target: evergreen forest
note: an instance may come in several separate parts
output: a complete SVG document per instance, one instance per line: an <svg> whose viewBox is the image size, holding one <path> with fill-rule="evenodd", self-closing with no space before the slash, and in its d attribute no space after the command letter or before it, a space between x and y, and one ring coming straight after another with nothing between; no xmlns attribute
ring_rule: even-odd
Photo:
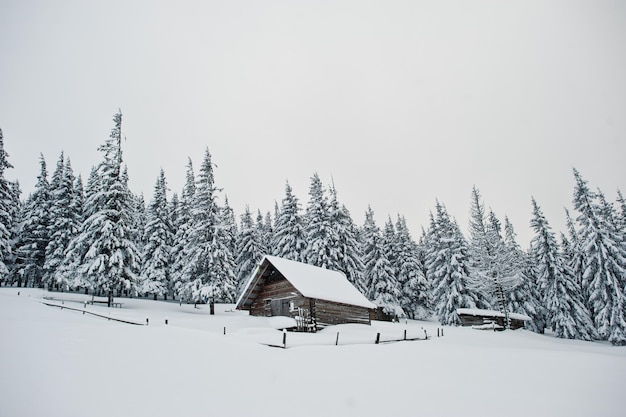
<svg viewBox="0 0 626 417"><path fill-rule="evenodd" d="M215 185L215 168L208 147L198 168L188 161L184 188L169 196L166 175L162 170L157 174L150 202L130 191L122 150L122 113L114 114L112 132L99 148L101 159L85 181L73 172L69 155L60 154L51 173L42 154L35 190L24 198L18 183L5 180L5 170L12 168L0 129L0 285L42 287L57 291L77 291L109 297L149 297L190 303L235 302L243 286L265 254L269 254L343 272L351 283L389 315L422 320L435 315L443 325L460 325L457 308L479 308L529 315L528 329L540 333L548 330L558 337L585 340L607 340L615 345L626 345L626 201L619 190L616 202L608 201L600 189L592 189L578 171L573 169L572 213L565 209L568 230L559 234L552 229L537 200L529 201L532 214L529 224L534 236L528 249L520 248L511 222L486 209L478 187L470 191L470 228L465 234L442 202L437 201L418 239L412 238L404 216L388 217L381 228L371 207L366 207L364 224L355 224L348 209L340 201L335 185L324 185L316 173L311 176L307 203L301 201L286 182L282 200L267 214L248 207L239 215L230 207L225 193Z"/></svg>

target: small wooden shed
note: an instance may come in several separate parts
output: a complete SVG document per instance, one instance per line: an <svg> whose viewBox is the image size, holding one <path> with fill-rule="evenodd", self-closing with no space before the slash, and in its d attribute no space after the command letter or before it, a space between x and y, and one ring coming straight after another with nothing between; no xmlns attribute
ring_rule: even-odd
<svg viewBox="0 0 626 417"><path fill-rule="evenodd" d="M237 302L236 309L249 310L252 316L287 316L295 319L298 331L314 331L329 325L348 323L371 324L369 311L377 307L372 303L351 284L343 273L322 268L273 256L265 256L247 282Z"/></svg>
<svg viewBox="0 0 626 417"><path fill-rule="evenodd" d="M500 329L502 330L506 328L506 324L507 314L493 310L460 308L456 310L461 322L462 326L470 326L480 328L488 328L491 324L494 329ZM514 329L524 328L525 322L531 320L531 318L525 315L516 313L508 313L510 329L516 330Z"/></svg>

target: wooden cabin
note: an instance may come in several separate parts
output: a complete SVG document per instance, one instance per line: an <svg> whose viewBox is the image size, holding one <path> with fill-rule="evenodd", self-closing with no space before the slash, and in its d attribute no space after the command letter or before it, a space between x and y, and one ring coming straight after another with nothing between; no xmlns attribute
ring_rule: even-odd
<svg viewBox="0 0 626 417"><path fill-rule="evenodd" d="M272 256L265 256L249 279L237 302L236 309L249 310L252 316L287 316L295 319L298 331L316 331L328 325L351 323L371 324L369 311L377 307L372 303L351 284L343 273Z"/></svg>
<svg viewBox="0 0 626 417"><path fill-rule="evenodd" d="M480 328L487 328L491 325L496 330L504 330L506 327L506 323L507 315L499 311L479 309L469 309L461 308L456 310L458 316L461 321L462 326L470 326ZM525 315L516 313L508 313L509 323L509 328L513 330L521 328L524 328L526 320L530 322L531 318Z"/></svg>

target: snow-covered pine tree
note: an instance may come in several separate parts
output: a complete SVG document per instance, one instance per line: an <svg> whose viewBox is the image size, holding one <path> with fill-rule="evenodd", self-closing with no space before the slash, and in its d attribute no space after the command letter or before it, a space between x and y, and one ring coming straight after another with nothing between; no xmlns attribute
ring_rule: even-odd
<svg viewBox="0 0 626 417"><path fill-rule="evenodd" d="M165 174L162 168L155 184L153 198L148 208L147 215L147 222L145 226L145 244L143 248L141 281L139 292L145 294L153 294L155 301L160 295L167 299L167 294L170 287L170 271L172 260L172 248L174 232L167 200L167 187Z"/></svg>
<svg viewBox="0 0 626 417"><path fill-rule="evenodd" d="M479 191L475 186L472 191L470 226L470 242L469 253L471 261L470 275L468 285L473 290L481 295L481 299L486 305L506 313L507 297L509 292L520 283L520 270L513 260L502 239L500 222L492 211L486 216Z"/></svg>
<svg viewBox="0 0 626 417"><path fill-rule="evenodd" d="M626 345L626 325L624 291L624 278L626 274L626 251L620 235L615 226L612 211L607 204L602 204L603 196L589 190L587 184L578 171L574 169L575 185L573 204L579 215L577 219L583 259L583 266L582 283L587 295L590 312L600 337L608 340L615 345Z"/></svg>
<svg viewBox="0 0 626 417"><path fill-rule="evenodd" d="M264 218L263 227L263 232L265 248L265 254L270 254L272 251L271 245L272 239L274 232L274 222L270 211L267 211Z"/></svg>
<svg viewBox="0 0 626 417"><path fill-rule="evenodd" d="M44 266L47 246L50 239L49 231L50 213L50 189L45 159L40 153L40 174L34 191L23 206L20 246L16 250L16 255L21 263L17 272L28 286L43 286Z"/></svg>
<svg viewBox="0 0 626 417"><path fill-rule="evenodd" d="M401 288L400 305L408 316L413 319L424 319L430 316L432 308L430 290L423 268L420 262L419 248L411 237L406 223L406 219L402 216L398 215L395 228L396 231L395 236L396 240L395 244L396 254L395 260L396 264L395 268L398 282Z"/></svg>
<svg viewBox="0 0 626 417"><path fill-rule="evenodd" d="M285 196L282 201L282 204L279 216L275 220L275 228L272 240L273 255L290 260L301 262L305 262L304 254L306 247L306 240L304 226L298 199L293 193L294 192L287 181L285 188Z"/></svg>
<svg viewBox="0 0 626 417"><path fill-rule="evenodd" d="M328 263L330 238L331 233L328 216L328 202L321 180L316 172L311 179L309 191L309 200L306 211L305 224L307 246L305 252L305 257L306 263L323 268L327 268Z"/></svg>
<svg viewBox="0 0 626 417"><path fill-rule="evenodd" d="M147 243L146 227L148 220L145 199L143 193L136 195L131 193L132 203L133 207L132 214L132 231L131 238L140 253L144 253L144 247ZM124 175L126 178L128 174L125 166Z"/></svg>
<svg viewBox="0 0 626 417"><path fill-rule="evenodd" d="M257 209L257 213L255 226L258 239L259 250L262 255L268 254L270 245L269 240L271 237L271 233L268 233L268 231L264 218L259 209Z"/></svg>
<svg viewBox="0 0 626 417"><path fill-rule="evenodd" d="M457 224L450 218L444 205L436 202L436 216L431 215L430 227L425 240L425 260L428 278L431 282L434 307L435 313L438 317L441 324L446 325L460 325L460 320L456 311L460 308L476 308L476 297L467 287L467 281L470 274L469 266L468 245Z"/></svg>
<svg viewBox="0 0 626 417"><path fill-rule="evenodd" d="M173 264L171 270L171 276L172 286L175 296L182 299L190 299L191 295L185 292L188 289L189 277L183 273L183 270L189 255L185 252L188 248L187 244L193 220L192 213L192 206L196 190L196 183L192 160L188 158L186 173L186 179L175 215L175 220L173 224L175 231L173 247Z"/></svg>
<svg viewBox="0 0 626 417"><path fill-rule="evenodd" d="M63 152L60 156L50 184L50 224L49 228L50 240L46 248L46 258L44 266L45 272L44 281L49 288L55 286L63 290L68 290L72 282L62 279L57 281L56 274L58 269L64 261L66 251L72 239L77 235L81 220L79 215L73 211L76 207L73 205L75 197L75 179L69 158L65 161Z"/></svg>
<svg viewBox="0 0 626 417"><path fill-rule="evenodd" d="M329 269L343 272L351 283L365 295L367 289L362 286L364 266L362 259L361 245L358 239L357 228L353 221L347 208L339 203L336 189L333 185L330 189L330 200L328 210L331 239L329 246Z"/></svg>
<svg viewBox="0 0 626 417"><path fill-rule="evenodd" d="M231 302L234 298L236 278L234 272L234 260L228 246L228 240L221 223L221 210L217 203L217 189L214 184L214 176L210 153L207 147L196 185L196 191L192 201L191 212L192 222L189 230L187 243L183 249L184 263L182 271L183 275L189 277L189 281L184 284L182 294L185 299L195 302Z"/></svg>
<svg viewBox="0 0 626 417"><path fill-rule="evenodd" d="M626 234L626 201L620 190L617 190L617 202L618 206L617 219L618 228L622 234Z"/></svg>
<svg viewBox="0 0 626 417"><path fill-rule="evenodd" d="M240 227L240 232L237 239L237 250L238 256L236 260L237 290L237 296L241 293L246 282L265 254L264 251L265 246L261 243L261 237L259 233L259 228L254 224L250 210L247 205L244 212L241 216Z"/></svg>
<svg viewBox="0 0 626 417"><path fill-rule="evenodd" d="M3 133L0 128L0 281L4 281L8 279L10 261L12 253L11 240L11 231L13 230L18 203L19 194L16 198L16 186L5 178L5 170L13 167L8 160L8 155L4 148Z"/></svg>
<svg viewBox="0 0 626 417"><path fill-rule="evenodd" d="M227 245L231 253L232 253L233 259L237 259L237 247L238 227L235 218L234 210L230 206L229 201L227 196L225 194L224 199L224 206L222 207L221 214L222 219L221 220L226 236Z"/></svg>
<svg viewBox="0 0 626 417"><path fill-rule="evenodd" d="M368 206L365 216L365 221L362 229L363 255L363 260L365 268L365 276L368 281L367 290L367 297L388 315L400 317L405 315L399 302L400 290L398 283L395 277L392 265L388 258L388 252L384 247L384 243L380 230L375 222L373 210Z"/></svg>
<svg viewBox="0 0 626 417"><path fill-rule="evenodd" d="M95 289L108 296L109 307L113 299L114 291L135 291L138 275L141 265L141 256L131 238L132 232L134 201L132 194L128 188L128 177L122 165L121 131L122 125L122 116L121 111L114 115L113 120L115 124L108 139L97 149L103 153L103 159L97 167L96 178L90 177L89 196L86 203L89 216L83 223L80 234L75 238L66 257L79 256L78 270L73 275L81 274L87 277Z"/></svg>
<svg viewBox="0 0 626 417"><path fill-rule="evenodd" d="M536 235L531 242L530 253L537 268L539 282L548 316L547 324L557 337L573 339L593 340L597 335L587 309L582 300L582 295L570 268L564 262L555 237L539 206L532 198L533 214L530 224Z"/></svg>
<svg viewBox="0 0 626 417"><path fill-rule="evenodd" d="M520 283L508 293L507 302L508 311L528 315L532 320L526 324L526 328L537 333L543 333L545 326L545 313L542 303L541 294L536 282L536 275L531 262L526 253L523 252L517 241L515 232L513 226L506 215L504 228L505 234L504 243L509 253L509 258L516 268L520 270Z"/></svg>

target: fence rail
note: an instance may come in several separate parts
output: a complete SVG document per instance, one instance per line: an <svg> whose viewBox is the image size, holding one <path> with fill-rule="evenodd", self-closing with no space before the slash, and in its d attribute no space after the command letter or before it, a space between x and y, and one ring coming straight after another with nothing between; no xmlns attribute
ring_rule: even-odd
<svg viewBox="0 0 626 417"><path fill-rule="evenodd" d="M63 304L58 304L54 303L44 300L40 300L39 302L45 305L58 308L81 312L84 314L87 314L105 319L119 322L134 325L146 325L146 323L140 323L124 319L117 318L97 313L84 309L69 307Z"/></svg>

